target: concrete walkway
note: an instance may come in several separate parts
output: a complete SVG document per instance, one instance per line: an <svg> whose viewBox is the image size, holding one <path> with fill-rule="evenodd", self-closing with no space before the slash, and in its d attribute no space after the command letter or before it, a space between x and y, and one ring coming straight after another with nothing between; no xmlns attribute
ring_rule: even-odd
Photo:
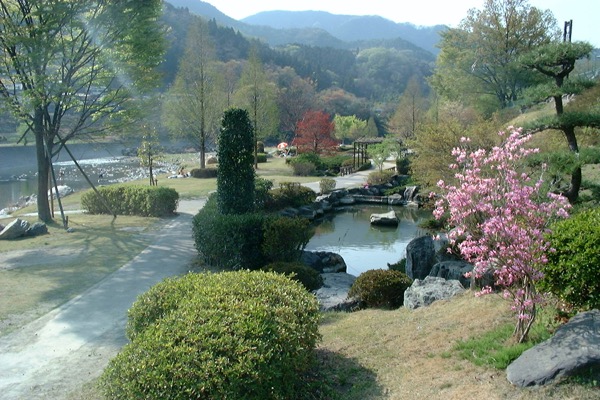
<svg viewBox="0 0 600 400"><path fill-rule="evenodd" d="M69 399L86 384L99 376L109 361L127 341L125 337L126 314L137 296L167 277L186 273L188 265L196 254L192 237L191 226L192 218L204 204L204 200L180 202L178 210L179 215L168 222L156 235L155 242L127 264L79 296L20 329L0 338L0 398L5 399ZM371 170L336 178L336 188L362 186ZM311 182L304 185L319 193L319 182Z"/></svg>

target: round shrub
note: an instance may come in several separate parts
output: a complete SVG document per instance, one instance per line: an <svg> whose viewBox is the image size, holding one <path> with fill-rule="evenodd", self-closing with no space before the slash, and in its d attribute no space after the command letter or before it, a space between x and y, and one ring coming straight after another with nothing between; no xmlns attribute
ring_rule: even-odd
<svg viewBox="0 0 600 400"><path fill-rule="evenodd" d="M295 162L291 164L293 170L293 174L296 176L315 176L316 174L317 169L314 163L308 162Z"/></svg>
<svg viewBox="0 0 600 400"><path fill-rule="evenodd" d="M287 207L299 207L313 203L316 198L316 193L311 189L302 185L297 182L281 182L279 188L271 190L269 198L265 204L265 209L268 211L275 211L283 209Z"/></svg>
<svg viewBox="0 0 600 400"><path fill-rule="evenodd" d="M265 271L274 272L288 276L292 279L299 282L309 291L313 291L319 289L323 284L323 279L320 273L314 269L300 262L276 262L267 265L261 269Z"/></svg>
<svg viewBox="0 0 600 400"><path fill-rule="evenodd" d="M412 280L405 274L399 271L393 270L385 270L377 269L375 270L369 270L359 275L349 290L348 297L358 299L365 307L388 308L395 308L399 307L403 304L404 294L405 290L412 284Z"/></svg>
<svg viewBox="0 0 600 400"><path fill-rule="evenodd" d="M556 250L547 254L548 262L543 268L544 277L539 284L539 289L543 291L549 291L576 308L585 309L600 308L600 208L595 208L575 215L568 219L560 221L552 225L551 229L552 233L548 235L551 245Z"/></svg>
<svg viewBox="0 0 600 400"><path fill-rule="evenodd" d="M384 170L386 171L376 171L372 172L368 175L367 182L370 185L381 185L389 183L396 172L392 171Z"/></svg>
<svg viewBox="0 0 600 400"><path fill-rule="evenodd" d="M335 189L336 185L336 180L331 178L324 178L320 180L319 185L321 193L322 194L330 193L331 192Z"/></svg>
<svg viewBox="0 0 600 400"><path fill-rule="evenodd" d="M257 271L239 271L214 274L189 274L181 278L166 280L139 297L130 311L128 332L135 332L129 344L111 361L101 377L101 388L108 399L292 399L299 390L301 377L313 364L315 347L320 338L318 331L319 309L316 299L299 284L280 274ZM146 322L131 328L132 321L140 321L149 318Z"/></svg>
<svg viewBox="0 0 600 400"><path fill-rule="evenodd" d="M267 154L263 152L262 153L258 152L256 158L257 156L257 162L260 163L266 163L267 161Z"/></svg>

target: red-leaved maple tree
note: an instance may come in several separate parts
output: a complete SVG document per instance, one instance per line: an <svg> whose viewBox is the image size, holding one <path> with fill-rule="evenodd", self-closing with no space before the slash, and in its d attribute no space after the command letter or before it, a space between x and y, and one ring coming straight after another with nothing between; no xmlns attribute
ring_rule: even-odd
<svg viewBox="0 0 600 400"><path fill-rule="evenodd" d="M297 123L296 130L296 135L291 144L297 147L298 153L303 153L312 152L317 154L329 152L335 149L339 142L333 136L335 125L332 121L328 113L321 111L307 111L301 120Z"/></svg>

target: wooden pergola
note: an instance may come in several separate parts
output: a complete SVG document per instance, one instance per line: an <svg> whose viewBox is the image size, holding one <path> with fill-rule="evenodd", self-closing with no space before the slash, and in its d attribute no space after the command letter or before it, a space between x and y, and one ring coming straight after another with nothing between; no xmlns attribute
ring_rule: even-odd
<svg viewBox="0 0 600 400"><path fill-rule="evenodd" d="M371 138L364 137L356 140L353 144L353 168L356 169L360 167L366 163L369 159L367 151L369 145L382 143L384 139L383 137L379 137Z"/></svg>

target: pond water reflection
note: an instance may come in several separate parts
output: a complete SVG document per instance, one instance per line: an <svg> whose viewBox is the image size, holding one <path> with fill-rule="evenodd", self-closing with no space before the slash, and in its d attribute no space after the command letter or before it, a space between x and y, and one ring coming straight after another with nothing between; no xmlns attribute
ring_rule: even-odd
<svg viewBox="0 0 600 400"><path fill-rule="evenodd" d="M431 211L427 210L395 206L363 204L349 207L343 211L333 214L319 224L316 228L316 232L307 245L306 250L313 251L327 251L339 254L343 257L347 265L347 273L357 276L368 269L387 269L387 264L396 262L405 257L406 246L414 238L426 234L426 231L418 227L420 223L432 216ZM370 225L370 214L375 213L383 213L394 209L400 221L398 227L378 227Z"/></svg>

